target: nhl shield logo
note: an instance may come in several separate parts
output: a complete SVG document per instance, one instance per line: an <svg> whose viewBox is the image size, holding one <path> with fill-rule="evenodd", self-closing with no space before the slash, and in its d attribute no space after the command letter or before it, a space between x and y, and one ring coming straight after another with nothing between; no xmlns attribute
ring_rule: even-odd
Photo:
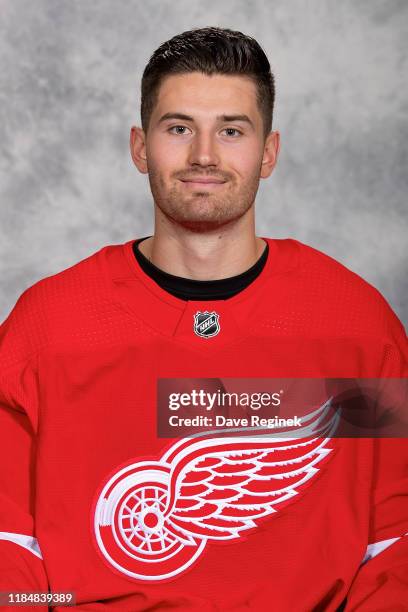
<svg viewBox="0 0 408 612"><path fill-rule="evenodd" d="M202 312L198 311L194 316L194 331L197 336L205 338L209 338L214 336L218 334L220 330L219 320L219 316L216 312L212 312L206 311Z"/></svg>

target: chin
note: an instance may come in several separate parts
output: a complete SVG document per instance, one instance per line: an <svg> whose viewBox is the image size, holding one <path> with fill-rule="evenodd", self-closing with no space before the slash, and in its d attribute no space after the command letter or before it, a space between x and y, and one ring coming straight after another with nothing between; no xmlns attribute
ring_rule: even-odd
<svg viewBox="0 0 408 612"><path fill-rule="evenodd" d="M220 228L226 226L233 221L220 222L202 221L192 221L184 220L178 222L176 221L177 225L178 225L189 231L193 233L206 233L215 232L219 230Z"/></svg>
<svg viewBox="0 0 408 612"><path fill-rule="evenodd" d="M242 215L227 216L227 217L214 214L214 216L208 215L193 215L189 217L182 215L173 214L169 218L178 225L192 232L201 233L215 231L219 230L219 228L227 226L237 221Z"/></svg>

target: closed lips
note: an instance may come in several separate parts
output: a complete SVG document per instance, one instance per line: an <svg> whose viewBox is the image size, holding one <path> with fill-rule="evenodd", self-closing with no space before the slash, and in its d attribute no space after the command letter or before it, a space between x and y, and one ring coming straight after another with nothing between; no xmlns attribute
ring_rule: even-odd
<svg viewBox="0 0 408 612"><path fill-rule="evenodd" d="M225 182L225 181L219 179L211 178L191 178L189 179L181 179L183 183L184 182L190 182L207 184L210 183L214 183L221 184Z"/></svg>

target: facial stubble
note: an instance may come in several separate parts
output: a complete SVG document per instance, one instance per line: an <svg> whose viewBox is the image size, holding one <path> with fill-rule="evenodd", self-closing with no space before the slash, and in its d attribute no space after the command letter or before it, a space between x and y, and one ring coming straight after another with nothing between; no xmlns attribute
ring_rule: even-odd
<svg viewBox="0 0 408 612"><path fill-rule="evenodd" d="M233 179L229 178L222 188L222 193L216 193L208 189L206 192L205 185L195 190L190 194L183 193L184 185L177 179L172 179L172 185L169 189L159 172L149 167L149 182L154 201L158 208L170 221L194 232L206 232L217 229L240 219L254 204L257 191L259 186L260 174L253 174L238 190Z"/></svg>

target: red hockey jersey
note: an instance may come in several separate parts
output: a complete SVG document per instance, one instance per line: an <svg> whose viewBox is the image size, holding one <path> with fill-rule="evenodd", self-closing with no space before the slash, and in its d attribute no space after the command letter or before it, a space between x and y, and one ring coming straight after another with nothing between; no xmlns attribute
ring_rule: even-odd
<svg viewBox="0 0 408 612"><path fill-rule="evenodd" d="M132 241L106 247L68 269L40 281L25 291L0 329L0 591L74 591L77 610L252 610L280 612L322 610L408 610L408 453L405 439L309 438L307 447L268 441L234 454L233 438L214 441L204 437L164 439L157 436L157 380L164 378L237 378L402 377L407 375L407 341L404 329L384 299L372 286L331 258L295 240L263 239L269 242L269 256L264 269L252 284L230 299L219 301L182 301L163 290L141 270L132 252Z"/></svg>

